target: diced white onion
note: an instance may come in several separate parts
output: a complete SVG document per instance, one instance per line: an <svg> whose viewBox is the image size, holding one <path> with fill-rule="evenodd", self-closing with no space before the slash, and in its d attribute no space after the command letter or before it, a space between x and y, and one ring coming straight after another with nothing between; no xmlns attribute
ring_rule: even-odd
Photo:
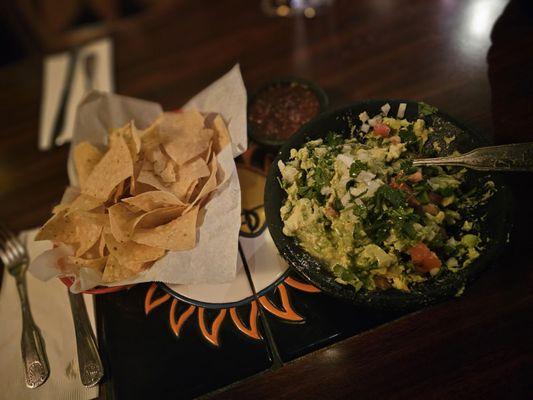
<svg viewBox="0 0 533 400"><path fill-rule="evenodd" d="M359 196L368 190L367 189L365 186L360 186L362 187L354 187L350 188L350 192L354 197L358 197Z"/></svg>
<svg viewBox="0 0 533 400"><path fill-rule="evenodd" d="M321 194L325 196L331 194L332 192L332 188L327 186L325 186L321 188Z"/></svg>
<svg viewBox="0 0 533 400"><path fill-rule="evenodd" d="M387 116L391 108L389 104L390 103L387 103L381 107L381 109L384 115Z"/></svg>
<svg viewBox="0 0 533 400"><path fill-rule="evenodd" d="M364 123L363 125L362 123L361 130L362 131L365 133L368 133L370 126L368 124Z"/></svg>
<svg viewBox="0 0 533 400"><path fill-rule="evenodd" d="M375 174L368 171L363 170L357 175L356 180L358 182L368 182L375 178L376 175Z"/></svg>
<svg viewBox="0 0 533 400"><path fill-rule="evenodd" d="M366 111L361 113L360 112L359 117L360 121L364 123L365 122L369 119L369 117Z"/></svg>
<svg viewBox="0 0 533 400"><path fill-rule="evenodd" d="M348 204L350 200L351 196L349 192L348 192L341 198L341 202L344 207L346 207Z"/></svg>
<svg viewBox="0 0 533 400"><path fill-rule="evenodd" d="M373 180L367 183L368 189L368 190L365 196L368 197L374 195L378 188L384 184L380 179L375 179L377 180Z"/></svg>
<svg viewBox="0 0 533 400"><path fill-rule="evenodd" d="M398 108L397 117L403 119L404 117L407 105L406 103L400 103Z"/></svg>
<svg viewBox="0 0 533 400"><path fill-rule="evenodd" d="M349 168L354 161L354 158L351 156L346 154L342 154L337 155L336 159L342 162Z"/></svg>
<svg viewBox="0 0 533 400"><path fill-rule="evenodd" d="M371 157L368 150L362 149L358 149L356 153L356 159L360 160L358 161L366 162L370 161Z"/></svg>

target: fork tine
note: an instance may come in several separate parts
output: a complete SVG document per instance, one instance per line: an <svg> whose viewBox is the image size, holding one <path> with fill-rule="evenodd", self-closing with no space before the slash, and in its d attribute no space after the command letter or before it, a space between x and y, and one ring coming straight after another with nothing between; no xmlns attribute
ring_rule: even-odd
<svg viewBox="0 0 533 400"><path fill-rule="evenodd" d="M2 248L0 255L6 267L10 267L8 266L13 263L14 257L15 257L12 250L8 243L3 236L1 236L1 240Z"/></svg>
<svg viewBox="0 0 533 400"><path fill-rule="evenodd" d="M6 245L6 246L11 244L12 239L12 235L10 235L10 233L4 226L0 224L0 236Z"/></svg>
<svg viewBox="0 0 533 400"><path fill-rule="evenodd" d="M6 251L10 254L13 262L19 261L26 257L26 254L24 248L16 236L4 225L0 223L0 236L4 242L4 247Z"/></svg>

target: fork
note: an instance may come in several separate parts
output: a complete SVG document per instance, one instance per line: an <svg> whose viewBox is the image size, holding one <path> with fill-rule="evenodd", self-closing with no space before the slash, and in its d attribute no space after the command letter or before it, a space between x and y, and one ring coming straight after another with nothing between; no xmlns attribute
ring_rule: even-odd
<svg viewBox="0 0 533 400"><path fill-rule="evenodd" d="M14 276L21 304L23 325L22 329L21 348L24 365L25 383L28 388L36 388L43 384L48 378L50 373L48 362L45 351L44 341L39 329L35 323L31 314L27 291L25 275L28 265L28 255L26 249L15 235L0 223L0 258L10 274Z"/></svg>
<svg viewBox="0 0 533 400"><path fill-rule="evenodd" d="M434 165L440 165L461 166L482 171L533 171L533 143L516 143L505 145L481 147L461 155L421 159L417 159L413 160L413 166Z"/></svg>

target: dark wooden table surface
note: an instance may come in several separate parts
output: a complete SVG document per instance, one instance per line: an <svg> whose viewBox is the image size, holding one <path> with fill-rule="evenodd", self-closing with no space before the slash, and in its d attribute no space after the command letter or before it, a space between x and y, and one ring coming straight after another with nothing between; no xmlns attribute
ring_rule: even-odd
<svg viewBox="0 0 533 400"><path fill-rule="evenodd" d="M121 25L114 35L117 92L159 102L167 109L179 107L184 101L239 61L249 91L275 76L292 75L313 79L327 91L333 106L364 98L417 98L440 107L497 143L533 141L533 12L528 1L480 0L379 0L337 1L327 14L313 19L279 19L263 16L258 1L195 1L179 1L173 10L157 21ZM511 244L497 266L484 274L462 297L406 317L297 360L276 371L264 373L214 394L215 398L438 398L525 398L532 395L533 274L531 194L532 175L516 174L507 177L514 190L516 218ZM0 69L0 218L16 230L33 227L44 221L67 184L66 164L67 146L40 153L37 149L42 59L35 56Z"/></svg>

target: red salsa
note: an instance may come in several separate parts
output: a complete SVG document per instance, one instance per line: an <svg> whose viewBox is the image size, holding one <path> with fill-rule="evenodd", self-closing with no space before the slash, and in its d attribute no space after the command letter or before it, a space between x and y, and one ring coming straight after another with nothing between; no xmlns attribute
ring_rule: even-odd
<svg viewBox="0 0 533 400"><path fill-rule="evenodd" d="M302 125L310 120L319 113L320 107L320 103L316 94L306 86L295 82L291 83L281 83L273 85L261 91L253 101L248 110L248 117L257 136L272 140L285 140L295 133Z"/></svg>

